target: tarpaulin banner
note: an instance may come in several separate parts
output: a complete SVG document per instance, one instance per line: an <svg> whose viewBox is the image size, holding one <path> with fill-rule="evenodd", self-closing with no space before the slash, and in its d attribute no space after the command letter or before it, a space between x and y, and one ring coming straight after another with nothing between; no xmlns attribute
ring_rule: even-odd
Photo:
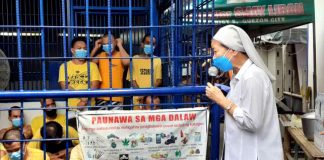
<svg viewBox="0 0 324 160"><path fill-rule="evenodd" d="M315 17L314 8L314 0L215 0L208 3L198 3L198 7L203 9L201 12L198 8L196 15L196 18L202 18L204 23L227 24L235 24L239 25L246 24L265 25L282 24L305 23L309 23L314 22ZM191 11L192 7L185 6L185 10L187 9L188 14L184 18L184 23L192 23L191 19L193 15ZM201 22L198 19L197 23Z"/></svg>
<svg viewBox="0 0 324 160"><path fill-rule="evenodd" d="M93 159L100 160L114 159L115 160L148 160L161 159L206 160L208 132L209 113L208 108L199 108L141 111L127 111L123 110L105 111L86 111L82 112L77 115L79 137L84 158L89 160Z"/></svg>

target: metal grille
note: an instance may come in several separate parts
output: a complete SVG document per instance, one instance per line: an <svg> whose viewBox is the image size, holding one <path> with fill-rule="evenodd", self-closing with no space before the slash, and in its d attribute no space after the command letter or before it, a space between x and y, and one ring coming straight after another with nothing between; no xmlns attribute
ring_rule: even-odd
<svg viewBox="0 0 324 160"><path fill-rule="evenodd" d="M23 113L24 109L24 101L39 98L95 97L106 96L126 96L128 100L123 106L133 108L131 96L142 95L150 95L161 96L161 108L171 108L205 106L209 106L210 102L203 96L206 82L210 80L207 73L209 65L206 61L211 58L209 47L210 40L216 26L212 23L215 17L208 14L214 12L215 1L205 0L173 0L169 1L141 0L52 0L37 0L17 1L1 1L0 36L0 47L6 54L11 67L11 75L10 84L0 96L0 100L11 99L11 101L19 101ZM141 38L148 33L155 36L158 44L156 55L162 59L162 76L163 83L161 87L154 87L143 89L134 89L124 79L124 88L116 90L100 90L68 91L60 90L57 82L58 70L59 65L71 59L71 40L77 36L86 38L88 54L97 39L105 33L114 34L123 39L124 47L131 57L141 52ZM43 110L45 120L45 108L29 108L29 110ZM211 157L218 157L218 152L211 152ZM61 107L57 109L68 111L68 107ZM216 130L213 136L218 138L219 134ZM7 111L9 108L1 108L0 111ZM153 55L150 56L151 62L153 62ZM150 70L152 76L154 70ZM218 110L214 116L218 116ZM153 75L151 80L153 84Z"/></svg>

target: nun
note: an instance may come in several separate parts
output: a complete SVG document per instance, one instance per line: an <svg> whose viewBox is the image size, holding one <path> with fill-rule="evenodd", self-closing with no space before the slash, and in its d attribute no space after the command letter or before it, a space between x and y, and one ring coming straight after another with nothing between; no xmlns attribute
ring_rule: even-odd
<svg viewBox="0 0 324 160"><path fill-rule="evenodd" d="M225 127L224 131L225 153L225 160L283 160L283 151L278 116L272 85L275 78L270 72L253 45L252 41L244 30L234 25L228 25L221 28L213 37L211 44L214 52L213 61L213 65L224 72L233 70L234 74L230 84L231 89L226 98L221 90L210 83L207 83L206 92L206 96L225 110Z"/></svg>

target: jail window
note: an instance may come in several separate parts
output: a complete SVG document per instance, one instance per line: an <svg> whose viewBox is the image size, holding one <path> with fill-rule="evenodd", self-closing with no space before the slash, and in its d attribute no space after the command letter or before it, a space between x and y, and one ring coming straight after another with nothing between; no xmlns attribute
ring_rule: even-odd
<svg viewBox="0 0 324 160"><path fill-rule="evenodd" d="M199 26L199 24L205 24L209 21L207 16L197 17L193 21L190 12L202 14L204 10L211 13L212 9L211 2L200 5L195 1L177 2L173 5L144 0L133 0L125 1L113 0L109 1L101 0L90 1L86 0L59 1L51 0L32 0L28 1L4 1L3 13L9 15L0 20L2 25L0 29L0 48L7 65L7 84L4 89L22 94L18 96L13 96L10 102L20 104L18 108L6 108L0 111L10 111L14 114L19 114L20 119L30 125L33 135L39 140L28 143L43 151L43 157L47 156L46 152L55 154L60 149L66 149L78 146L78 136L77 131L76 113L88 110L132 110L204 107L212 104L203 96L205 84L211 79L207 72L209 66L207 60L211 58L209 51L211 35L215 33L213 26ZM29 142L30 136L18 137L18 142L26 138ZM196 28L187 27L188 24L196 25ZM36 92L40 95L30 94L26 91ZM48 127L56 129L54 134ZM54 122L46 122L54 117ZM64 159L69 159L69 155L65 155ZM195 9L189 6L193 5L198 7ZM181 17L182 21L175 21ZM206 32L199 32L202 28ZM141 92L142 88L148 92ZM184 95L178 95L179 91ZM18 120L13 121L18 124ZM48 140L52 138L57 140Z"/></svg>

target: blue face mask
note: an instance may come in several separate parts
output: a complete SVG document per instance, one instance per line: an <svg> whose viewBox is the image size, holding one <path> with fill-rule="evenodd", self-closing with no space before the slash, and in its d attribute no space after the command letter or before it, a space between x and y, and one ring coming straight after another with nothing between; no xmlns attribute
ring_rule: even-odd
<svg viewBox="0 0 324 160"><path fill-rule="evenodd" d="M232 63L230 61L225 55L227 54L229 50L228 49L224 55L213 59L213 65L218 68L223 72L226 72L233 69Z"/></svg>
<svg viewBox="0 0 324 160"><path fill-rule="evenodd" d="M10 160L21 160L22 159L21 155L21 151L20 150L15 152L9 153Z"/></svg>
<svg viewBox="0 0 324 160"><path fill-rule="evenodd" d="M21 125L21 119L19 118L14 118L13 120L12 118L12 123L14 127L20 127Z"/></svg>
<svg viewBox="0 0 324 160"><path fill-rule="evenodd" d="M153 54L155 48L154 45L152 49L151 45L144 45L144 53L148 55L151 54Z"/></svg>
<svg viewBox="0 0 324 160"><path fill-rule="evenodd" d="M112 52L114 48L113 44L106 44L102 46L102 49L107 53L111 53Z"/></svg>
<svg viewBox="0 0 324 160"><path fill-rule="evenodd" d="M75 57L78 58L86 58L87 56L87 50L81 49L76 49L75 52Z"/></svg>

